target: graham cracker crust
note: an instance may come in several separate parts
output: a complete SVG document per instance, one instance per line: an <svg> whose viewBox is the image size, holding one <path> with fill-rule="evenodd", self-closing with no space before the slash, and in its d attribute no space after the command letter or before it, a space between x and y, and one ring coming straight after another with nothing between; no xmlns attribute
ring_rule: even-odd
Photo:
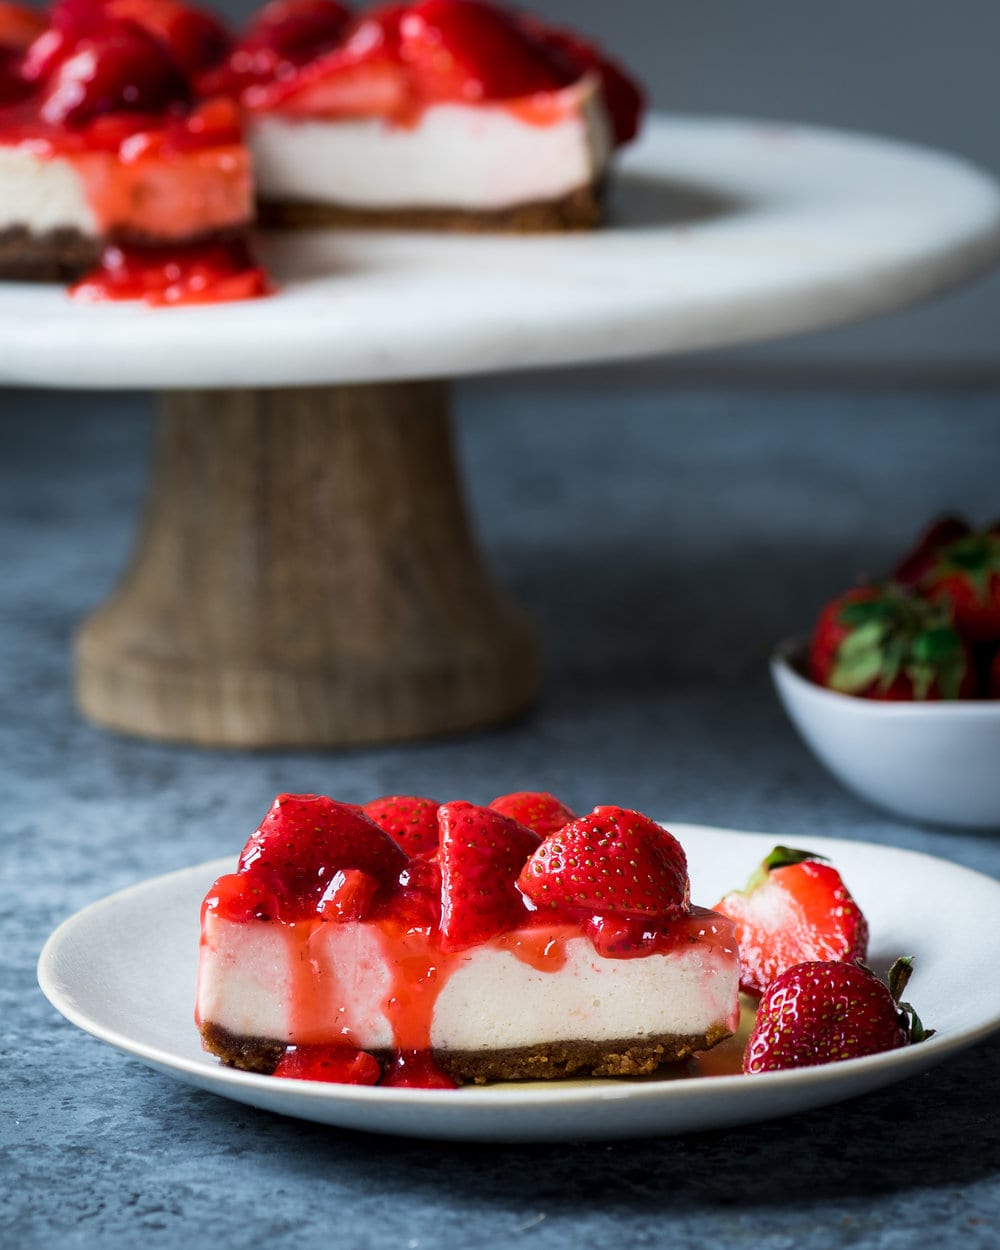
<svg viewBox="0 0 1000 1250"><path fill-rule="evenodd" d="M98 263L101 245L99 240L73 228L61 228L38 234L32 232L25 226L18 225L0 229L0 279L19 281L65 282L78 278Z"/></svg>
<svg viewBox="0 0 1000 1250"><path fill-rule="evenodd" d="M602 217L602 187L588 184L557 200L522 204L502 209L481 211L452 208L359 208L322 203L262 200L258 207L260 223L265 226L300 228L324 227L472 232L541 233L592 229L600 224Z"/></svg>
<svg viewBox="0 0 1000 1250"><path fill-rule="evenodd" d="M459 1084L471 1083L481 1085L496 1081L547 1080L574 1076L631 1077L650 1075L663 1065L681 1061L697 1051L709 1049L732 1034L724 1025L718 1025L705 1034L691 1035L668 1034L640 1040L630 1039L606 1042L577 1041L488 1051L437 1051L433 1057L440 1068ZM269 1039L239 1036L210 1023L201 1025L203 1046L226 1064L249 1072L272 1074L285 1050L285 1044ZM372 1052L384 1068L393 1060L392 1052L376 1050Z"/></svg>
<svg viewBox="0 0 1000 1250"><path fill-rule="evenodd" d="M102 248L109 243L140 247L169 247L171 242L138 234L116 231L105 237L90 236L74 228L61 228L37 234L21 224L0 230L0 280L71 283L99 265ZM247 238L249 230L250 226L208 231L184 240L182 245L234 241Z"/></svg>

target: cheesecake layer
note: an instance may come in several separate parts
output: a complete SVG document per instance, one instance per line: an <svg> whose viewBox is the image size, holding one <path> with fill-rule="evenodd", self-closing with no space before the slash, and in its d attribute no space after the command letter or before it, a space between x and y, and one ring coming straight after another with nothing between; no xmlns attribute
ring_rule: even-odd
<svg viewBox="0 0 1000 1250"><path fill-rule="evenodd" d="M738 962L730 924L713 913L697 912L683 919L669 948L624 958L600 956L588 936L569 925L517 929L476 947L446 955L425 930L405 931L386 924L304 922L294 925L229 921L208 910L204 916L196 1016L211 1050L213 1037L229 1038L224 1057L245 1067L236 1052L243 1043L248 1054L272 1046L342 1043L372 1052L431 1051L447 1071L447 1056L489 1057L493 1069L505 1054L523 1070L527 1057L551 1053L552 1074L615 1063L609 1056L632 1049L646 1056L632 1063L664 1062L716 1042L736 1026Z"/></svg>
<svg viewBox="0 0 1000 1250"><path fill-rule="evenodd" d="M428 106L411 125L375 118L345 119L292 116L275 111L249 114L248 133L261 199L269 203L330 205L347 210L398 213L447 210L498 214L518 206L562 202L600 182L612 151L612 138L597 78L589 75L578 83L555 94L547 105L518 100L470 106L450 103Z"/></svg>

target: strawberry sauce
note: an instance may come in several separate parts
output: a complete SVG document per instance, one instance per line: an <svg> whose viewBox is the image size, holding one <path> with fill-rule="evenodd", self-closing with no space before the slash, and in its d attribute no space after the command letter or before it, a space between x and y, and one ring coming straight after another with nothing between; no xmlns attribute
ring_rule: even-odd
<svg viewBox="0 0 1000 1250"><path fill-rule="evenodd" d="M218 303L255 298L269 294L272 288L266 273L253 259L242 239L162 248L132 248L110 245L104 248L99 266L70 287L71 298L84 302L139 300L153 306Z"/></svg>

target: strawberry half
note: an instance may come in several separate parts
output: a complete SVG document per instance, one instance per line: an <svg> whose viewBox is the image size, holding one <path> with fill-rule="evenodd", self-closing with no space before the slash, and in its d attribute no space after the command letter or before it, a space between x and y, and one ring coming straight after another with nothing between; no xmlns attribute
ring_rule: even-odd
<svg viewBox="0 0 1000 1250"><path fill-rule="evenodd" d="M741 988L750 993L762 993L775 978L792 966L808 962L850 961L867 957L868 923L844 884L838 871L814 853L779 846L773 849L750 878L744 891L733 891L712 908L734 921L740 954Z"/></svg>
<svg viewBox="0 0 1000 1250"><path fill-rule="evenodd" d="M519 889L537 908L574 914L669 917L689 907L689 886L685 852L674 837L648 817L620 807L604 806L550 834L530 858L518 880Z"/></svg>
<svg viewBox="0 0 1000 1250"><path fill-rule="evenodd" d="M551 794L546 792L516 792L497 797L490 803L489 807L531 829L543 838L577 818L575 813Z"/></svg>
<svg viewBox="0 0 1000 1250"><path fill-rule="evenodd" d="M449 951L459 950L485 941L519 925L528 917L523 900L514 883L525 861L539 845L539 837L527 828L490 809L457 800L443 805L438 812L441 838L438 857L442 876L442 906L441 923L442 949Z"/></svg>
<svg viewBox="0 0 1000 1250"><path fill-rule="evenodd" d="M440 805L436 800L414 796L384 796L365 804L362 811L386 833L410 856L433 854L438 848L439 838L438 812Z"/></svg>
<svg viewBox="0 0 1000 1250"><path fill-rule="evenodd" d="M268 893L274 902L277 920L292 921L314 916L329 908L338 911L337 892L341 891L340 906L349 910L352 918L362 918L357 912L357 901L368 889L358 876L347 877L347 870L355 870L373 880L377 889L394 888L408 861L405 853L381 829L353 806L339 803L324 796L280 794L259 827L246 844L240 858L239 873L246 883ZM338 874L346 879L338 882Z"/></svg>
<svg viewBox="0 0 1000 1250"><path fill-rule="evenodd" d="M814 682L840 692L877 700L930 700L968 698L976 694L976 676L969 652L951 623L949 610L893 584L857 587L828 604L818 618L810 644L809 671Z"/></svg>
<svg viewBox="0 0 1000 1250"><path fill-rule="evenodd" d="M889 1051L930 1037L910 1004L898 1002L912 972L912 959L905 957L897 960L890 971L888 988L872 971L858 963L806 962L786 970L770 986L758 1005L756 1021L744 1054L743 1071L749 1074L812 1066Z"/></svg>

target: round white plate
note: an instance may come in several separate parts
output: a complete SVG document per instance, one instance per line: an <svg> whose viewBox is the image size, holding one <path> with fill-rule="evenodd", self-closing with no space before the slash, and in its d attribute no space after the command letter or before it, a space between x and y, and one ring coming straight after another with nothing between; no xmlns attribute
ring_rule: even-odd
<svg viewBox="0 0 1000 1250"><path fill-rule="evenodd" d="M143 388L301 385L427 377L682 352L764 339L858 319L922 299L985 271L1000 258L1000 190L993 180L955 157L884 140L803 127L730 120L653 117L640 142L626 152L616 175L610 225L593 233L525 237L476 235L313 231L270 236L263 251L282 288L273 299L214 306L151 310L134 304L77 305L59 288L0 283L0 383Z"/></svg>
<svg viewBox="0 0 1000 1250"><path fill-rule="evenodd" d="M807 848L828 855L840 869L871 924L871 962L882 972L898 954L914 954L916 971L906 994L936 1036L919 1046L818 1068L755 1076L506 1084L439 1091L329 1085L252 1075L225 1068L201 1050L193 1016L201 899L216 876L233 868L233 859L218 861L157 878L95 903L64 923L47 942L39 962L39 983L52 1004L73 1023L155 1068L185 1082L256 1107L332 1125L415 1137L494 1141L532 1141L661 1135L735 1125L772 1118L846 1099L921 1071L1000 1027L1000 1005L990 992L1000 960L1000 883L944 860L876 845L810 837ZM776 842L798 843L795 838L671 824L688 851L694 898L708 904L744 879Z"/></svg>

